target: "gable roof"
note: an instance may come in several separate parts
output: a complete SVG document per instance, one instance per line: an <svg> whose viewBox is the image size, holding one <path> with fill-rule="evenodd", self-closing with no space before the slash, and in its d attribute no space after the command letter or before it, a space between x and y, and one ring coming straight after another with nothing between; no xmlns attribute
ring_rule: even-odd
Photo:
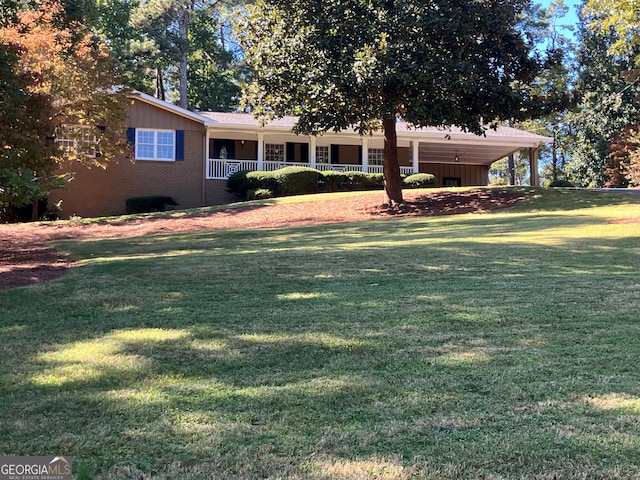
<svg viewBox="0 0 640 480"><path fill-rule="evenodd" d="M150 95L137 91L133 91L129 96L134 99L140 100L169 112L205 125L209 125L213 123L210 119L198 113L190 111L174 104L156 98Z"/></svg>

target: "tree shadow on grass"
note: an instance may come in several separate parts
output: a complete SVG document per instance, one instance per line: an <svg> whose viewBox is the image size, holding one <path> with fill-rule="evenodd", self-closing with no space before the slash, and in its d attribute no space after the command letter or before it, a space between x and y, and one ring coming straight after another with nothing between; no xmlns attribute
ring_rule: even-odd
<svg viewBox="0 0 640 480"><path fill-rule="evenodd" d="M70 297L46 301L29 291L15 292L11 305L3 303L3 349L16 348L6 359L0 390L5 407L0 409L2 451L64 451L84 462L94 462L97 475L117 477L127 464L151 477L163 476L171 464L183 473L203 468L210 474L232 478L276 477L287 472L302 477L327 465L366 459L398 459L399 465L433 473L450 470L460 477L532 477L553 471L568 479L575 470L603 478L617 467L621 478L632 478L640 464L637 438L619 433L632 430L637 417L632 409L601 408L616 395L636 401L638 379L634 341L635 318L615 295L637 287L638 239L566 239L550 245L521 241L486 243L486 235L502 236L513 230L495 218L472 220L474 226L407 222L373 235L378 225L302 229L315 236L304 245L299 228L257 233L215 233L94 243L79 246L95 255L62 282L38 288L40 295L66 294ZM522 219L518 232L538 232L554 220L533 216ZM598 223L592 219L577 218L574 226ZM453 238L441 232L451 227L457 229ZM387 240L399 232L403 233L396 243ZM211 478L205 472L192 478Z"/></svg>

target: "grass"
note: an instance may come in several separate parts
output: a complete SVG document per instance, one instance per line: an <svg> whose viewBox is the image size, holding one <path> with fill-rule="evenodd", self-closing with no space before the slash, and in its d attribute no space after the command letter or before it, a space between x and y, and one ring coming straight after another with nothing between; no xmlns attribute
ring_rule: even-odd
<svg viewBox="0 0 640 480"><path fill-rule="evenodd" d="M78 479L243 479L266 478L321 479L467 479L640 478L640 353L638 312L640 305L640 224L609 223L613 218L640 217L640 196L534 190L528 203L500 213L433 218L412 218L313 227L216 231L126 239L65 241L56 245L78 259L78 266L61 279L46 284L0 292L0 455L70 455Z"/></svg>

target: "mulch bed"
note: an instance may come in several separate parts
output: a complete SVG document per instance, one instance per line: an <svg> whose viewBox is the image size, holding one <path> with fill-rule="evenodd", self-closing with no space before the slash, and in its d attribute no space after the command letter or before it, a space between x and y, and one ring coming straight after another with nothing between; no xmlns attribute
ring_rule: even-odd
<svg viewBox="0 0 640 480"><path fill-rule="evenodd" d="M29 285L57 278L72 266L72 262L59 252L47 246L49 241L65 239L132 237L164 233L172 233L225 228L262 228L324 224L377 219L424 216L450 215L474 212L485 212L510 206L524 199L524 194L509 190L492 189L474 191L421 193L405 192L405 205L393 208L381 206L382 193L374 194L370 193L348 197L291 204L268 205L260 207L231 209L200 216L154 219L85 225L62 222L4 225L0 225L0 290Z"/></svg>

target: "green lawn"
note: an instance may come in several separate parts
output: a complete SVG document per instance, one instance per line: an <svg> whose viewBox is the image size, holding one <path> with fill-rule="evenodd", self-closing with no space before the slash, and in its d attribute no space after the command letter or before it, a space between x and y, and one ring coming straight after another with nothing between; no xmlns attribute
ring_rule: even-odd
<svg viewBox="0 0 640 480"><path fill-rule="evenodd" d="M215 231L125 239L65 241L55 244L80 261L65 277L46 284L0 292L0 455L70 455L78 479L365 479L473 479L603 479L640 477L640 223L608 223L616 217L640 217L640 196L536 190L529 202L499 213L450 217L398 219L312 227Z"/></svg>

